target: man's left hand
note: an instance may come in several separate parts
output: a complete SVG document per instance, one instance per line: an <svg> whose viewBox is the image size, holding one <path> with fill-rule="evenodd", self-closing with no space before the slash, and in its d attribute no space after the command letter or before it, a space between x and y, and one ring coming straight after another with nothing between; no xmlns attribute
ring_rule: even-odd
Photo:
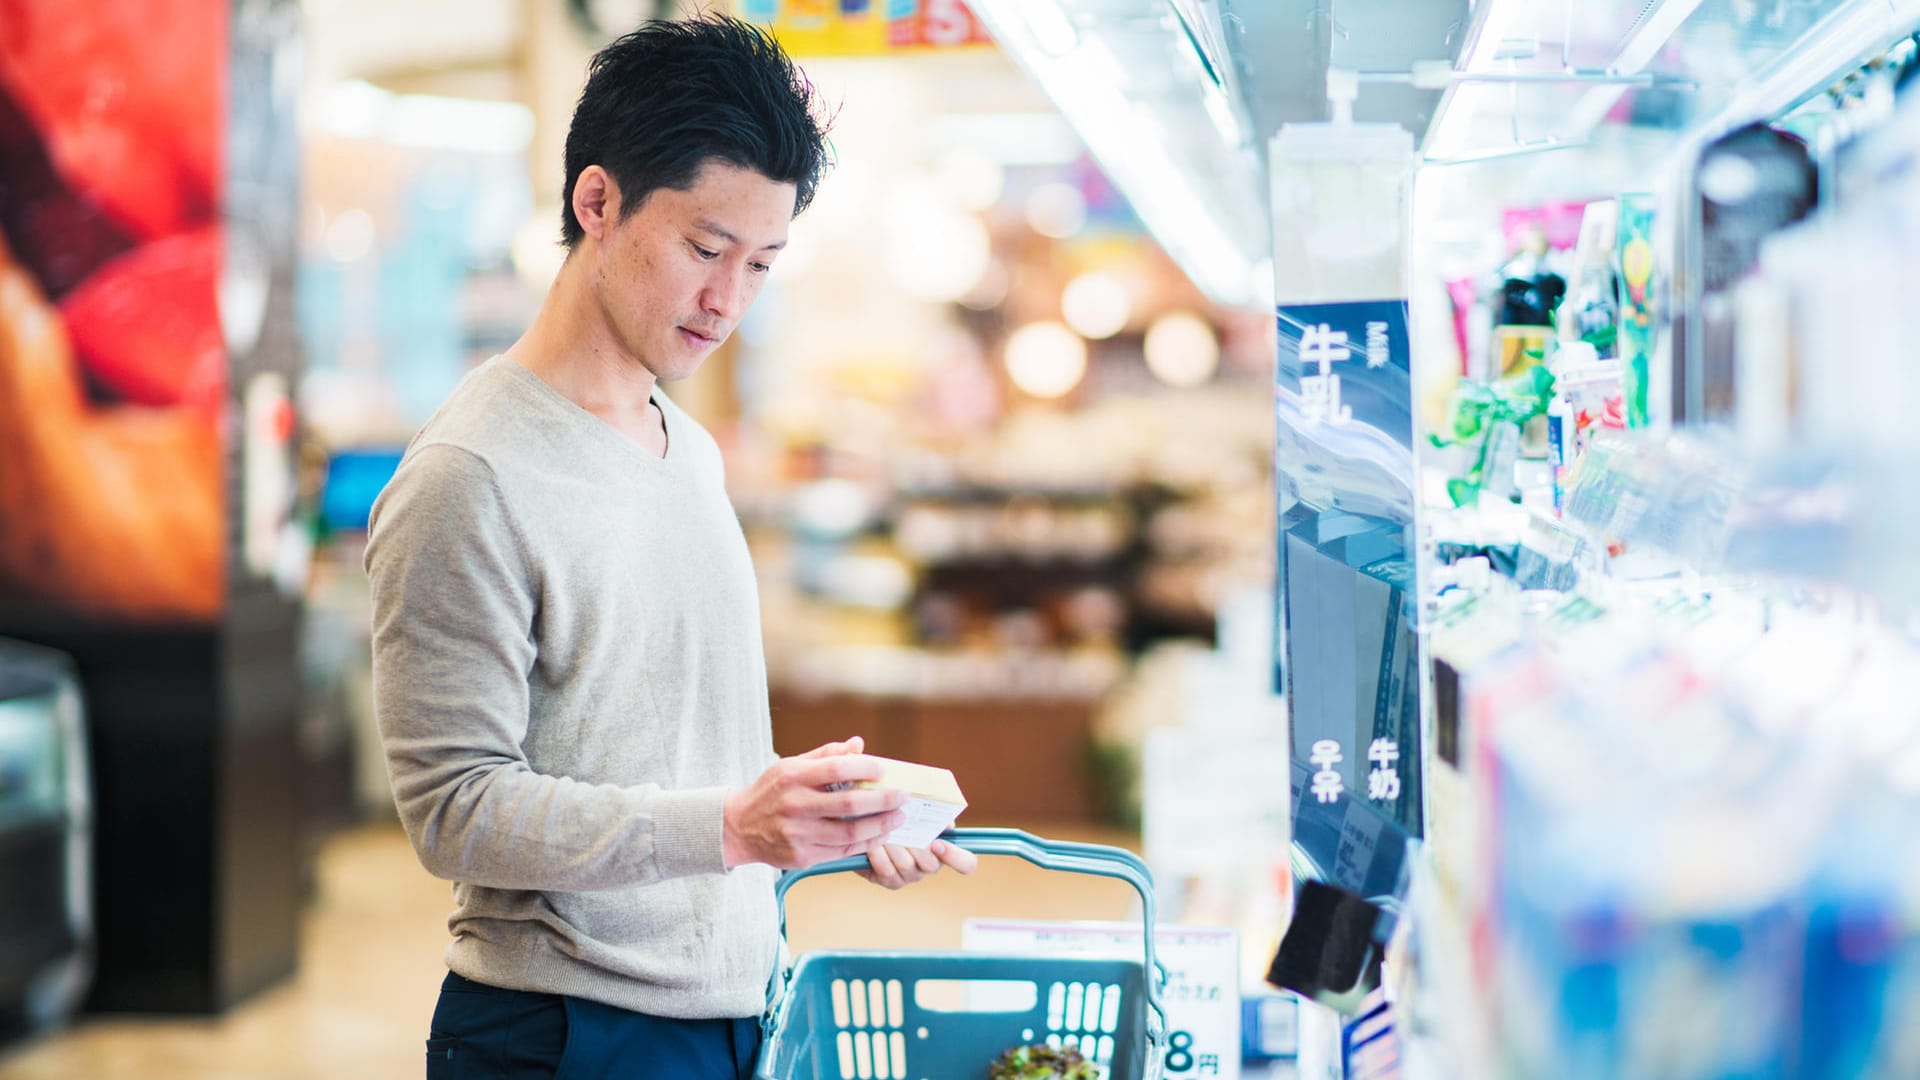
<svg viewBox="0 0 1920 1080"><path fill-rule="evenodd" d="M868 850L869 869L860 871L861 876L874 883L897 890L936 873L945 865L962 874L971 874L977 865L977 855L944 840L935 839L928 849L911 849L897 845L872 844Z"/></svg>

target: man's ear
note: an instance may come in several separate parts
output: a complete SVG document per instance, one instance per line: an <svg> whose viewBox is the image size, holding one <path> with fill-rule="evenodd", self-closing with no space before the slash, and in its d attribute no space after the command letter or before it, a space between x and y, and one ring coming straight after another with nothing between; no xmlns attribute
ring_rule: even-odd
<svg viewBox="0 0 1920 1080"><path fill-rule="evenodd" d="M573 212L584 234L598 240L603 239L608 228L619 220L620 196L617 184L606 170L597 164L584 167L576 179L572 195Z"/></svg>

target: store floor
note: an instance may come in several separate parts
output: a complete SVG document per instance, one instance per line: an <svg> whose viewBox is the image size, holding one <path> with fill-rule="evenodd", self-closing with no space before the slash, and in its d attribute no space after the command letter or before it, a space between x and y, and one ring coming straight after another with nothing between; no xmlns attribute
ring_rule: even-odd
<svg viewBox="0 0 1920 1080"><path fill-rule="evenodd" d="M96 1019L66 1032L0 1053L0 1080L93 1080L126 1077L144 1080L379 1080L422 1076L422 1046L442 968L449 886L422 871L397 827L367 827L344 833L324 848L319 865L319 892L304 918L302 963L297 977L216 1019ZM792 892L789 918L794 948L842 947L952 948L959 944L962 920L973 915L1052 919L1129 917L1131 892L1119 882L1041 871L1017 860L988 858L970 879L947 874L895 895L848 874L803 883ZM1033 830L1059 838L1133 845L1135 838L1081 828Z"/></svg>

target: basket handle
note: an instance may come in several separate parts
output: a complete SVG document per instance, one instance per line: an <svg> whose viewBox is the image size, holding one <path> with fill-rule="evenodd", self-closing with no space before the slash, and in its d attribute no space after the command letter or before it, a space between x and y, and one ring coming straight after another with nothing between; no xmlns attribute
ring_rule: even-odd
<svg viewBox="0 0 1920 1080"><path fill-rule="evenodd" d="M1149 1023L1149 1040L1157 1045L1166 1029L1166 1018L1160 995L1165 976L1155 960L1153 930L1156 924L1156 908L1151 870L1138 855L1117 847L1040 838L1022 830L1003 828L965 828L946 830L939 839L976 854L1018 857L1045 870L1085 874L1122 880L1133 886L1142 901L1144 972L1149 1006L1155 1023ZM787 912L784 898L791 887L805 878L868 868L866 856L853 856L823 863L807 869L787 871L780 875L775 892L781 942L786 942ZM770 980L768 991L769 1014L785 981L791 978L791 966L783 964Z"/></svg>

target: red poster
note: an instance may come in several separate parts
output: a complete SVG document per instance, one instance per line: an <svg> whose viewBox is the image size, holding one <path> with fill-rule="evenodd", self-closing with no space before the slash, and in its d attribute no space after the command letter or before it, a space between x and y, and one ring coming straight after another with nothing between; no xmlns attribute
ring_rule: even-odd
<svg viewBox="0 0 1920 1080"><path fill-rule="evenodd" d="M222 250L220 219L229 0L0 0L0 622L54 621L91 625L206 624L218 617L224 595L224 448L219 427L228 366L215 300Z"/></svg>

